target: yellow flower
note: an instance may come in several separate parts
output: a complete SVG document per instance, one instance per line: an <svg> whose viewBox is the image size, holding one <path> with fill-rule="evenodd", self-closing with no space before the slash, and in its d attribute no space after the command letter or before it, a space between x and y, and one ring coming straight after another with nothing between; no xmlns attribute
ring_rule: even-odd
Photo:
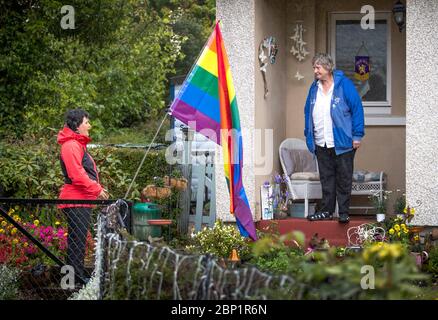
<svg viewBox="0 0 438 320"><path fill-rule="evenodd" d="M13 238L12 244L14 244L14 245L18 243L19 241L19 240L15 238L14 240Z"/></svg>
<svg viewBox="0 0 438 320"><path fill-rule="evenodd" d="M4 227L8 224L7 223L6 221L2 221L1 224L2 227Z"/></svg>
<svg viewBox="0 0 438 320"><path fill-rule="evenodd" d="M18 230L15 228L14 227L11 231L11 235L15 235L16 234Z"/></svg>
<svg viewBox="0 0 438 320"><path fill-rule="evenodd" d="M400 231L400 226L397 224L394 225L394 230L398 232Z"/></svg>
<svg viewBox="0 0 438 320"><path fill-rule="evenodd" d="M365 261L369 261L370 253L369 255L369 250L365 250L363 253L363 258Z"/></svg>
<svg viewBox="0 0 438 320"><path fill-rule="evenodd" d="M410 215L414 215L415 214L415 210L416 209L412 208L410 210Z"/></svg>
<svg viewBox="0 0 438 320"><path fill-rule="evenodd" d="M405 224L401 224L401 228L406 229L406 225Z"/></svg>
<svg viewBox="0 0 438 320"><path fill-rule="evenodd" d="M28 247L28 242L26 242L22 245L26 248Z"/></svg>
<svg viewBox="0 0 438 320"><path fill-rule="evenodd" d="M0 230L0 234L3 233L4 233L4 229L1 228Z"/></svg>
<svg viewBox="0 0 438 320"><path fill-rule="evenodd" d="M413 239L415 240L413 241L418 241L419 239L419 235L415 235Z"/></svg>
<svg viewBox="0 0 438 320"><path fill-rule="evenodd" d="M407 229L403 229L403 233L408 234L409 232L409 230Z"/></svg>
<svg viewBox="0 0 438 320"><path fill-rule="evenodd" d="M392 227L389 231L389 234L392 235L393 235L395 231L394 230Z"/></svg>
<svg viewBox="0 0 438 320"><path fill-rule="evenodd" d="M399 233L398 231L397 236L400 237L401 235L400 231Z"/></svg>
<svg viewBox="0 0 438 320"><path fill-rule="evenodd" d="M15 211L12 207L8 212L8 215L12 215Z"/></svg>
<svg viewBox="0 0 438 320"><path fill-rule="evenodd" d="M39 225L39 220L34 220L33 223L36 227L37 226Z"/></svg>
<svg viewBox="0 0 438 320"><path fill-rule="evenodd" d="M62 224L58 221L56 221L55 224L56 226L60 226L58 225Z"/></svg>

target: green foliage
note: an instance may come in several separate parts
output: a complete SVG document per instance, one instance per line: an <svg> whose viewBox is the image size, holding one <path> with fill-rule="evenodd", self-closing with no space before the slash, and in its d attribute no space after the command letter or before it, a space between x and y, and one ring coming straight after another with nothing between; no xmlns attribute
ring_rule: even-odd
<svg viewBox="0 0 438 320"><path fill-rule="evenodd" d="M427 265L427 271L432 274L434 278L438 278L438 246L436 246L432 248L429 253L429 257Z"/></svg>
<svg viewBox="0 0 438 320"><path fill-rule="evenodd" d="M76 30L63 30L60 26L62 2L58 1L41 0L36 3L28 1L0 1L2 8L0 15L0 69L0 136L22 137L27 131L44 137L53 128L62 127L64 112L70 108L80 107L89 111L98 136L102 137L105 131L120 127L126 127L155 117L164 106L167 95L167 77L174 72L174 63L182 57L180 50L182 38L173 32L169 14L157 13L148 1L123 0L95 1L78 0L71 4L75 7Z"/></svg>
<svg viewBox="0 0 438 320"><path fill-rule="evenodd" d="M427 277L419 272L414 262L406 248L399 244L375 243L368 247L360 254L349 254L340 260L335 247L329 250L317 252L317 257L308 256L312 260L302 264L302 272L297 275L297 283L300 284L297 298L304 299L412 299L420 293L421 289L416 285L417 281L427 279ZM363 289L360 283L370 284L371 274L363 270L364 265L372 267L374 278L374 289ZM370 279L363 279L369 275Z"/></svg>
<svg viewBox="0 0 438 320"><path fill-rule="evenodd" d="M18 288L19 284L18 282L19 270L5 265L0 265L0 300L11 300L17 298L18 294Z"/></svg>
<svg viewBox="0 0 438 320"><path fill-rule="evenodd" d="M37 140L30 138L26 142L18 141L14 141L8 144L4 143L0 143L0 171L3 173L0 176L0 182L6 194L11 197L24 198L32 198L36 197L45 198L56 198L63 183L63 179L59 162L59 151L56 144L50 143L42 139Z"/></svg>
<svg viewBox="0 0 438 320"><path fill-rule="evenodd" d="M301 265L300 265L304 258L304 253L302 249L305 240L302 232L295 231L284 235L280 235L277 229L277 225L274 223L264 232L258 232L258 241L253 244L252 249L252 258L249 262L258 268L266 272L277 274L287 274L293 276L301 271Z"/></svg>
<svg viewBox="0 0 438 320"><path fill-rule="evenodd" d="M221 220L217 220L213 228L205 228L201 231L194 234L192 238L192 245L185 247L188 251L200 254L211 254L218 258L229 259L233 249L236 249L242 260L246 259L249 256L250 248L248 240L241 236L239 232L234 225L226 225Z"/></svg>
<svg viewBox="0 0 438 320"><path fill-rule="evenodd" d="M26 142L17 141L8 143L0 143L0 172L0 182L7 196L21 198L58 198L59 190L63 183L63 178L59 162L60 147L55 143L42 139L37 140L29 138ZM112 198L123 198L144 155L145 149L133 149L106 147L88 149L96 163L102 185L108 189ZM164 154L165 150L150 152L132 188L131 194L127 198L131 200L139 200L141 191L147 184L152 183L155 176L164 176L169 171Z"/></svg>

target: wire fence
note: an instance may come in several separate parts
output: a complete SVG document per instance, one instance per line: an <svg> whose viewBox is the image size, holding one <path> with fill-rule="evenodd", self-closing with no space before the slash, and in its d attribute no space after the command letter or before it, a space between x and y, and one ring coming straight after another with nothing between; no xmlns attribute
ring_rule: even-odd
<svg viewBox="0 0 438 320"><path fill-rule="evenodd" d="M130 232L130 203L123 200L87 201L71 201L28 199L0 199L0 263L19 269L19 299L46 300L87 299L110 300L141 299L204 300L267 299L287 299L293 296L299 298L301 289L292 277L285 275L272 275L261 271L254 267L236 268L224 266L211 255L190 255L183 251L167 247L134 240Z"/></svg>
<svg viewBox="0 0 438 320"><path fill-rule="evenodd" d="M45 300L60 299L67 299L74 293L88 283L95 269L96 261L97 221L100 214L105 213L109 205L115 202L110 200L103 201L65 200L19 199L0 199L0 263L19 270L19 299ZM130 227L129 205L125 203L122 225Z"/></svg>

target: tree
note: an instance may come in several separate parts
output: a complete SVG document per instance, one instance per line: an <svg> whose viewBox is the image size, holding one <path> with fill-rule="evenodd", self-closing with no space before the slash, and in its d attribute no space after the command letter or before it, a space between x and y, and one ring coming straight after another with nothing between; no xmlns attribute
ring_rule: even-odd
<svg viewBox="0 0 438 320"><path fill-rule="evenodd" d="M166 87L168 75L174 73L174 63L182 57L181 50L182 37L174 33L171 23L171 18L165 11L157 12L151 1L127 0L94 1L78 0L69 2L75 9L75 29L62 29L60 25L62 2L46 0L24 0L14 1L0 0L2 10L0 14L0 104L0 136L11 136L20 137L27 133L38 135L52 134L62 126L62 116L67 109L79 107L86 109L91 115L96 132L101 134L105 131L128 126L154 117L164 106L164 101L167 95Z"/></svg>

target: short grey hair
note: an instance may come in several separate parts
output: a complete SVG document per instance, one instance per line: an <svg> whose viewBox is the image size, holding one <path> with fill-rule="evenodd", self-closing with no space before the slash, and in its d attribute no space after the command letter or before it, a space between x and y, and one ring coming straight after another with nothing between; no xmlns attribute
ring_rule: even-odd
<svg viewBox="0 0 438 320"><path fill-rule="evenodd" d="M329 54L325 53L318 53L313 57L312 62L312 66L315 66L315 64L321 65L323 67L331 73L333 73L334 69L334 65L332 57Z"/></svg>

